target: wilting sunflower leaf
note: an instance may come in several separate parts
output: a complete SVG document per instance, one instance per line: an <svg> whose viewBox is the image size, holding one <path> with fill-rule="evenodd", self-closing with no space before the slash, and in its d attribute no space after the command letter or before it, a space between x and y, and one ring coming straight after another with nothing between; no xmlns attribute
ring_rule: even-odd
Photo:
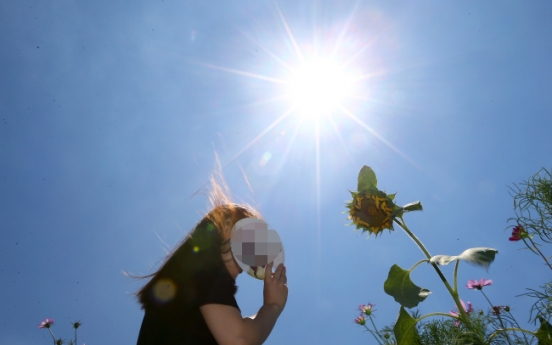
<svg viewBox="0 0 552 345"><path fill-rule="evenodd" d="M485 267L487 269L494 260L495 256L498 252L495 248L481 247L477 247L475 248L471 248L466 250L458 256L440 255L433 256L430 260L431 263L436 263L440 265L446 265L455 260L464 260L471 263L476 265Z"/></svg>
<svg viewBox="0 0 552 345"><path fill-rule="evenodd" d="M431 292L427 289L422 288L414 284L410 278L410 271L405 270L395 264L391 268L387 279L384 284L384 291L395 299L401 306L409 308L415 307L427 297Z"/></svg>
<svg viewBox="0 0 552 345"><path fill-rule="evenodd" d="M403 345L420 344L420 338L415 326L416 326L417 320L415 319L401 306L398 318L393 328L394 334L398 345Z"/></svg>
<svg viewBox="0 0 552 345"><path fill-rule="evenodd" d="M535 333L536 336L538 340L538 345L547 345L552 343L552 326L547 320L540 316L538 318L540 322L540 326L539 328Z"/></svg>
<svg viewBox="0 0 552 345"><path fill-rule="evenodd" d="M451 262L455 260L459 259L459 256L439 255L434 255L430 260L431 263L435 263L439 265L447 265Z"/></svg>
<svg viewBox="0 0 552 345"><path fill-rule="evenodd" d="M403 206L403 208L406 212L415 211L419 211L424 210L420 201L416 201Z"/></svg>
<svg viewBox="0 0 552 345"><path fill-rule="evenodd" d="M375 172L369 167L365 165L361 168L361 169L358 176L358 185L357 190L360 192L368 189L372 186L377 188L377 180Z"/></svg>

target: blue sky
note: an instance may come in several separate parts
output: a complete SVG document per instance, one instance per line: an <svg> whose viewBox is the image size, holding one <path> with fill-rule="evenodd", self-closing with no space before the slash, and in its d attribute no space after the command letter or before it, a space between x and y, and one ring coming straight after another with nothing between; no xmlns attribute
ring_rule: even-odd
<svg viewBox="0 0 552 345"><path fill-rule="evenodd" d="M373 341L353 321L360 303L375 303L378 326L392 323L400 308L382 289L389 269L395 262L406 269L424 256L400 229L367 240L347 226L344 206L356 184L357 171L365 164L376 170L380 188L396 195L398 205L421 200L425 211L407 215L406 221L433 254L457 254L470 247L487 246L500 250L489 272L461 263L459 282L485 277L495 282L487 291L494 304L510 304L517 319L525 325L531 300L515 296L548 281L550 273L539 258L508 241L507 219L515 215L507 187L550 165L552 115L552 3L545 1L386 2L382 1L209 1L15 1L0 2L0 211L0 263L1 287L0 344L44 344L51 341L47 332L36 327L46 316L56 319L55 335L70 338L70 321L82 320L79 342L90 344L135 343L143 314L132 295L143 283L126 277L122 273L150 274L167 250L180 241L207 209L207 199L197 191L205 190L217 151L235 200L256 204L269 224L279 232L285 247L290 291L287 306L266 344L296 343L345 344ZM304 57L330 57L363 78L355 82L355 95L341 101L341 107L313 119L292 111L283 81ZM413 274L414 282L434 292L420 306L421 313L452 310L453 302L430 267L420 266ZM254 314L262 302L262 283L245 275L238 277L238 302L244 314ZM482 295L462 288L460 297L487 311ZM451 279L452 266L442 270Z"/></svg>

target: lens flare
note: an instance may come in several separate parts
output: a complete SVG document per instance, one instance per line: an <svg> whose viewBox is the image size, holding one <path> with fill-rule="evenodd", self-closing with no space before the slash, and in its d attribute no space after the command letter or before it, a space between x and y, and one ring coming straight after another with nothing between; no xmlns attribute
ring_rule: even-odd
<svg viewBox="0 0 552 345"><path fill-rule="evenodd" d="M155 283L153 290L154 296L160 303L165 303L173 299L176 293L176 285L172 280L168 279L161 279Z"/></svg>

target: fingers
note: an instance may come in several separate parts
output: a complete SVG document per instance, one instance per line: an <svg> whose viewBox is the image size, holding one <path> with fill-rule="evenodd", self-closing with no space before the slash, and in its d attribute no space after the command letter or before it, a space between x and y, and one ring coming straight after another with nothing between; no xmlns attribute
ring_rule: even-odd
<svg viewBox="0 0 552 345"><path fill-rule="evenodd" d="M264 295L264 304L267 305L275 304L282 310L286 304L288 292L287 282L286 267L282 264L278 265L274 273L272 273L273 264L272 262L265 267L265 275L263 295Z"/></svg>
<svg viewBox="0 0 552 345"><path fill-rule="evenodd" d="M284 266L283 264L279 264L277 268L272 277L278 281L282 280L281 279L282 273L284 270Z"/></svg>
<svg viewBox="0 0 552 345"><path fill-rule="evenodd" d="M282 264L279 264L277 268L274 273L272 271L274 263L273 261L266 266L265 267L265 274L264 281L267 282L276 282L284 284L287 284L287 276L286 271L287 271L286 267Z"/></svg>
<svg viewBox="0 0 552 345"><path fill-rule="evenodd" d="M272 278L272 272L273 262L271 262L266 266L265 267L265 276L264 278L265 282Z"/></svg>

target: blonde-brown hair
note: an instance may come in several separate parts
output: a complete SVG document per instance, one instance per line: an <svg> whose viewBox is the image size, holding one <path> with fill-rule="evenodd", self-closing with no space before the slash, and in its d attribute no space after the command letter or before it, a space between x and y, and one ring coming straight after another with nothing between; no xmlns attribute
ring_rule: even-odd
<svg viewBox="0 0 552 345"><path fill-rule="evenodd" d="M231 250L230 241L232 234L232 228L236 222L244 218L255 218L262 219L260 213L248 204L240 204L234 203L220 167L210 175L211 190L207 193L211 207L210 211L198 222L194 228L175 248L172 253L167 255L163 264L156 272L138 278L152 278L136 294L143 308L156 302L152 300L152 291L158 282L169 280L175 283L175 299L178 291L193 281L195 275L224 265L221 254Z"/></svg>

